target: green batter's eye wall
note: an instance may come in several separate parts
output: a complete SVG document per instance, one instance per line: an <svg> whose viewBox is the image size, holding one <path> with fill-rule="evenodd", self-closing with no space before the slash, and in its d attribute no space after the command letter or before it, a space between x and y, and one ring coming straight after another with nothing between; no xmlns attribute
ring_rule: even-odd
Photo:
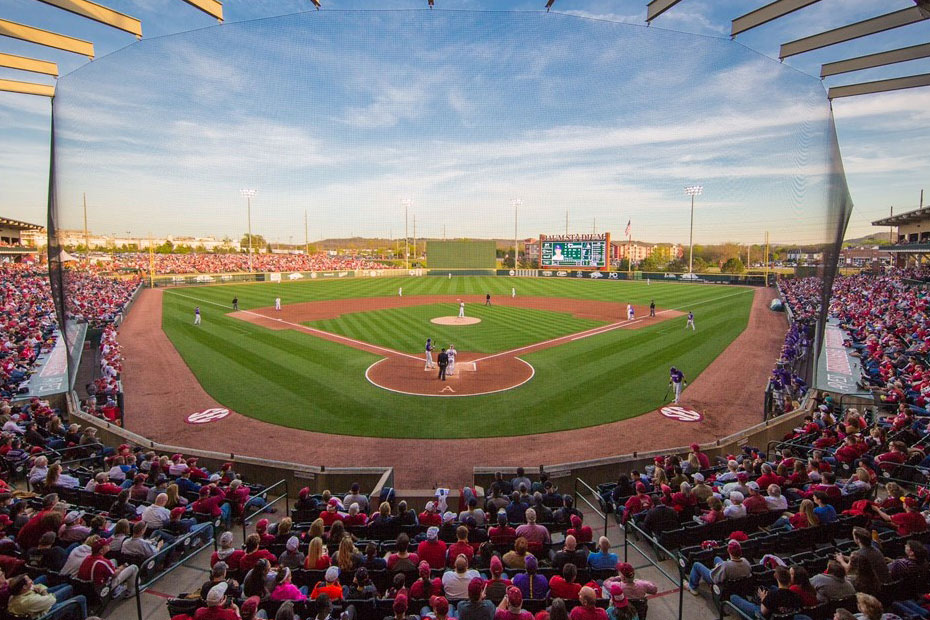
<svg viewBox="0 0 930 620"><path fill-rule="evenodd" d="M426 254L427 266L431 269L493 269L497 266L496 257L496 243L492 240L452 240L450 241L427 241L426 246ZM509 253L512 254L512 245Z"/></svg>

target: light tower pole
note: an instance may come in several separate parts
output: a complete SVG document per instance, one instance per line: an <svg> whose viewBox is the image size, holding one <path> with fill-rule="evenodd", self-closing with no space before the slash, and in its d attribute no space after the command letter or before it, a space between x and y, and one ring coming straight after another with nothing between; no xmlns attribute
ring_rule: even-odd
<svg viewBox="0 0 930 620"><path fill-rule="evenodd" d="M251 198L255 196L258 190L253 189L241 189L239 193L247 199L248 239L248 263L249 273L253 272L252 258L253 246L251 224Z"/></svg>
<svg viewBox="0 0 930 620"><path fill-rule="evenodd" d="M699 185L685 187L685 193L691 197L690 233L689 234L689 274L693 274L693 233L694 211L694 197L697 195L701 195L703 191L703 187Z"/></svg>
<svg viewBox="0 0 930 620"><path fill-rule="evenodd" d="M518 207L522 205L522 199L515 198L510 201L514 209L514 243L515 241L514 250L514 270L518 269L518 234L517 230L518 216Z"/></svg>
<svg viewBox="0 0 930 620"><path fill-rule="evenodd" d="M409 258L408 237L409 239L408 230L408 210L412 203L412 199L407 198L402 199L402 203L405 209L405 251L404 255L405 259L405 269L409 271Z"/></svg>

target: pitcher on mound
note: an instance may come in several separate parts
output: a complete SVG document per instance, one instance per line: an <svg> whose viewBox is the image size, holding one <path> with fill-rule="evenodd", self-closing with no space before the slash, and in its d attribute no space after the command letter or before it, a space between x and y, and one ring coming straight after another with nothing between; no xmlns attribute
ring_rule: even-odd
<svg viewBox="0 0 930 620"><path fill-rule="evenodd" d="M465 306L464 301L460 300L459 301L459 309L458 318L465 318Z"/></svg>

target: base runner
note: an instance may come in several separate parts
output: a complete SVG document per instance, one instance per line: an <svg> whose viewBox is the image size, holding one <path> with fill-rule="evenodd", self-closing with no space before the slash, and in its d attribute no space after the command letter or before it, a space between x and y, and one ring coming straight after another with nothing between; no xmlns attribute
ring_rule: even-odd
<svg viewBox="0 0 930 620"><path fill-rule="evenodd" d="M633 306L629 303L627 306L627 320L633 320L635 317L635 312Z"/></svg>

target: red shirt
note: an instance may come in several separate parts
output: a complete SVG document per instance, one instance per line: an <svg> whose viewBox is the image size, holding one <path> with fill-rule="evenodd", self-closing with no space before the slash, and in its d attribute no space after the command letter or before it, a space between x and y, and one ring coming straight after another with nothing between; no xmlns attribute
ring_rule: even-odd
<svg viewBox="0 0 930 620"><path fill-rule="evenodd" d="M115 571L114 567L104 556L97 554L92 554L85 558L79 568L77 576L79 580L88 581L93 581L94 585L98 587L108 582Z"/></svg>
<svg viewBox="0 0 930 620"><path fill-rule="evenodd" d="M241 557L239 566L242 573L246 573L253 568L259 559L267 559L270 565L277 565L277 558L267 550L262 548L250 553L246 553Z"/></svg>
<svg viewBox="0 0 930 620"><path fill-rule="evenodd" d="M240 566L240 562L245 553L242 549L237 549L222 559L227 565L230 571L237 571ZM211 556L210 564L211 568L221 559L215 551Z"/></svg>
<svg viewBox="0 0 930 620"><path fill-rule="evenodd" d="M194 620L239 620L240 616L236 611L230 608L217 607L202 607L197 610L194 616Z"/></svg>
<svg viewBox="0 0 930 620"><path fill-rule="evenodd" d="M508 525L503 526L495 527L490 527L488 534L491 542L496 545L511 545L516 539L516 530Z"/></svg>
<svg viewBox="0 0 930 620"><path fill-rule="evenodd" d="M436 512L431 512L425 511L420 513L418 517L419 524L424 527L434 526L439 527L442 525L442 518L440 514Z"/></svg>
<svg viewBox="0 0 930 620"><path fill-rule="evenodd" d="M768 512L769 509L764 497L760 495L751 495L743 501L743 505L748 514L756 514Z"/></svg>
<svg viewBox="0 0 930 620"><path fill-rule="evenodd" d="M580 591L583 586L579 583L575 582L568 582L560 575L554 575L550 580L550 598L560 598L568 600L577 600Z"/></svg>
<svg viewBox="0 0 930 620"><path fill-rule="evenodd" d="M441 569L445 567L446 563L446 555L447 547L445 542L438 540L434 542L426 540L419 543L417 550L417 555L420 561L426 561L432 569Z"/></svg>
<svg viewBox="0 0 930 620"><path fill-rule="evenodd" d="M596 606L586 607L582 605L578 605L572 609L569 615L570 620L607 620L608 616L605 610Z"/></svg>
<svg viewBox="0 0 930 620"><path fill-rule="evenodd" d="M901 536L908 536L913 533L919 533L927 530L927 524L921 513L909 511L891 515L891 522L898 528L897 533Z"/></svg>
<svg viewBox="0 0 930 620"><path fill-rule="evenodd" d="M447 565L450 567L454 565L455 560L459 554L465 555L470 565L474 556L474 549L466 540L465 542L457 541L448 547L447 554Z"/></svg>
<svg viewBox="0 0 930 620"><path fill-rule="evenodd" d="M426 599L430 598L425 595L425 587L422 579L418 579L410 586L410 598L417 599ZM434 578L430 581L431 585L430 596L437 596L442 594L442 583L440 578Z"/></svg>
<svg viewBox="0 0 930 620"><path fill-rule="evenodd" d="M332 525L335 521L340 520L345 520L346 515L337 511L325 511L319 515L319 519L323 520L325 526L328 527Z"/></svg>
<svg viewBox="0 0 930 620"><path fill-rule="evenodd" d="M775 484L779 486L783 485L785 480L783 477L773 473L770 474L764 474L759 477L756 481L760 488L761 489L765 489L772 484Z"/></svg>
<svg viewBox="0 0 930 620"><path fill-rule="evenodd" d="M95 486L94 492L99 494L114 495L118 495L122 489L117 485L111 482L103 482L105 483L100 483Z"/></svg>

